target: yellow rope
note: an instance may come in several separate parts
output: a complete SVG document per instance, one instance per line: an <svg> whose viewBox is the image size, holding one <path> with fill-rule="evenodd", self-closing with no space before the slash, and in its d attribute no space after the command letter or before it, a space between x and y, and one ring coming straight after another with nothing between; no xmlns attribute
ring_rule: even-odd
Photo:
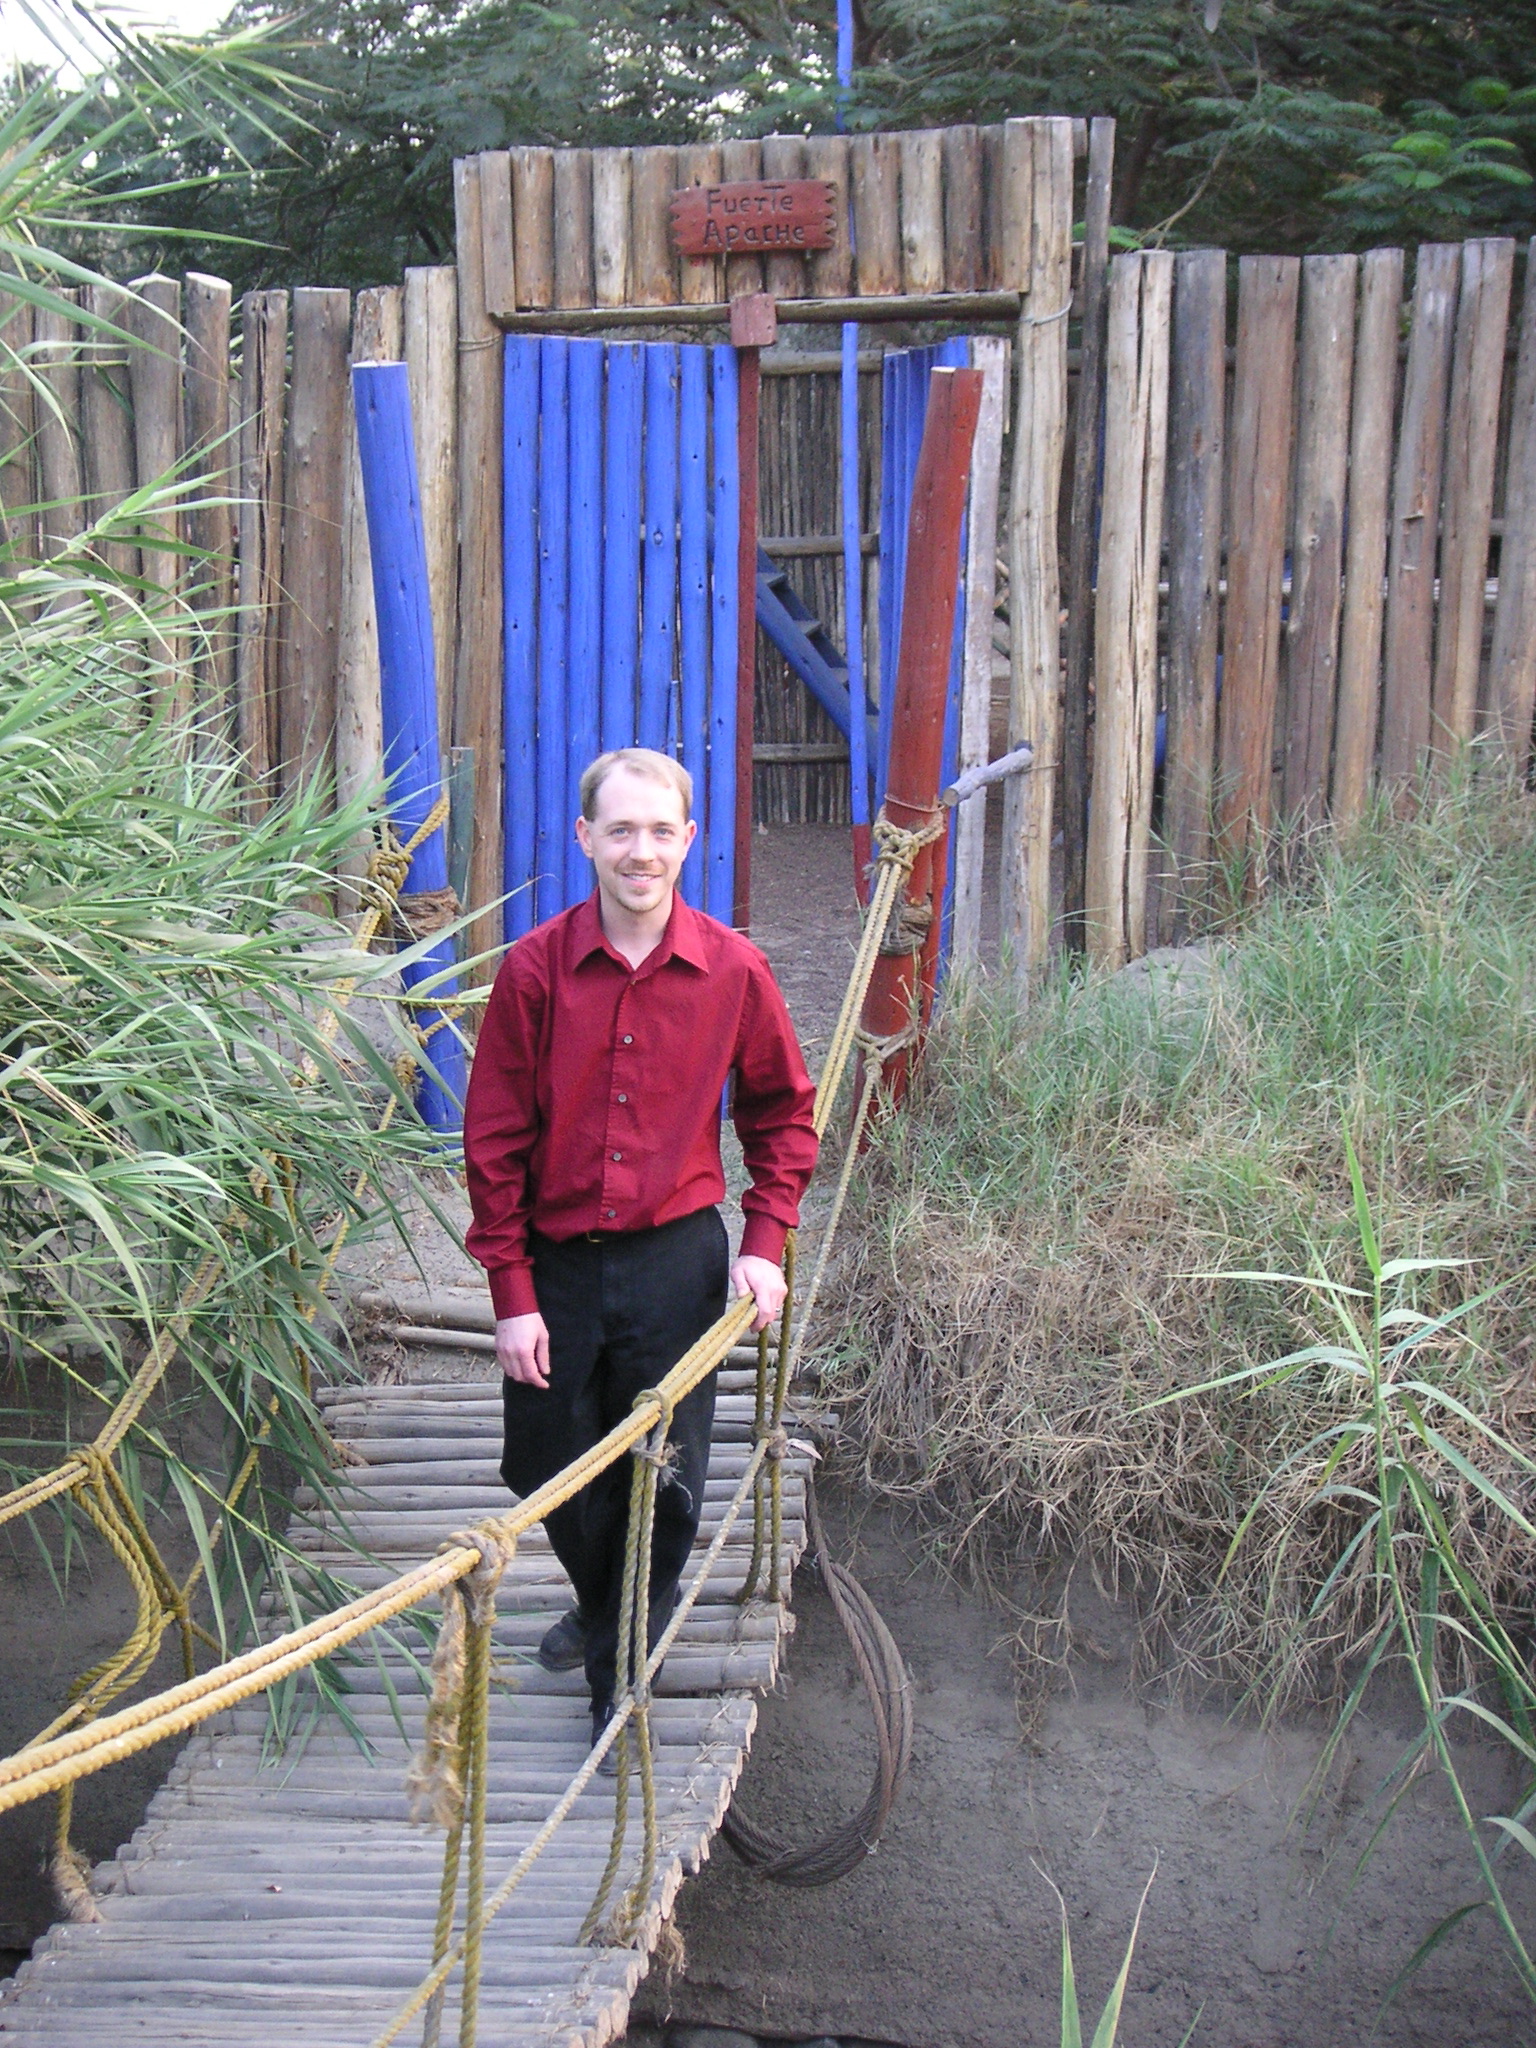
<svg viewBox="0 0 1536 2048"><path fill-rule="evenodd" d="M656 1648L647 1655L650 1549L657 1476L675 1406L715 1370L756 1316L752 1297L739 1298L614 1429L507 1515L484 1523L390 1584L176 1687L86 1727L72 1729L0 1762L0 1813L185 1730L316 1662L405 1610L472 1578L479 1583L450 1600L445 1632L455 1608L462 1608L463 1663L454 1712L439 1715L438 1755L452 1724L460 1784L467 1782L447 1846L432 1969L374 2047L387 2048L414 2015L429 2007L428 2039L435 2042L444 1989L453 1970L464 1962L459 2048L475 2048L479 1981L485 1930L557 1830L614 1742L621 1744L616 1809L627 1797L629 1728L636 1725L645 1831L641 1867L617 1917L615 1935L626 1939L643 1912L654 1878L658 1846L649 1718L651 1684L750 1493L758 1501L763 1467L771 1465L771 1583L778 1594L781 1517L782 1411L792 1370L789 1296L786 1300L771 1409L763 1416L767 1348L760 1347L759 1427L748 1464L713 1540ZM495 1585L518 1537L584 1488L599 1472L648 1441L634 1475L620 1640L620 1686L611 1723L550 1815L491 1898L483 1897L490 1657ZM906 1033L884 1044L861 1036L856 1022L904 879L922 846L943 832L943 820L913 832L877 821L878 869L863 933L812 1111L818 1134L824 1134L850 1053L861 1042L868 1059L859 1109L805 1311L814 1303L883 1061ZM450 1938L465 1824L470 1836L465 1928L457 1942ZM622 1833L616 1823L614 1851L589 1923L600 1915L622 1857ZM792 1290L793 1242L785 1258ZM418 839L442 821L429 819Z"/></svg>

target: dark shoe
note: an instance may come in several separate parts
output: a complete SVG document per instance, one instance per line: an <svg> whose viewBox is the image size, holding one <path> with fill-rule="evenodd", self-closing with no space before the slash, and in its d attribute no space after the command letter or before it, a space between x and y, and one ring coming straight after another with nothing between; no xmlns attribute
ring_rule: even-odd
<svg viewBox="0 0 1536 2048"><path fill-rule="evenodd" d="M569 1610L546 1632L539 1645L537 1659L543 1669L553 1674L564 1673L581 1667L585 1660L587 1630L577 1610Z"/></svg>

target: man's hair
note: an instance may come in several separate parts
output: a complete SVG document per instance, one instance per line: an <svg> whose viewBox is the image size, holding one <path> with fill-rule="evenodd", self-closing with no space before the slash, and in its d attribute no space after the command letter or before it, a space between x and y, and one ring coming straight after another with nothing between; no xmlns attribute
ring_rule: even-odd
<svg viewBox="0 0 1536 2048"><path fill-rule="evenodd" d="M674 788L681 796L685 823L692 816L693 782L690 773L673 757L647 747L623 747L605 752L590 763L580 776L579 791L581 814L589 823L595 820L598 794L602 784L613 770L623 769Z"/></svg>

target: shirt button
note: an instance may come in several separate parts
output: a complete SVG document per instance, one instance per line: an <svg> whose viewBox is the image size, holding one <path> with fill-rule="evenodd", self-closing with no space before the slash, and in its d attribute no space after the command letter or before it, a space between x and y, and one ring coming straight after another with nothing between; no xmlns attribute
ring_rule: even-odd
<svg viewBox="0 0 1536 2048"><path fill-rule="evenodd" d="M626 1093L620 1092L617 1096L618 1103L623 1104L627 1103L628 1098Z"/></svg>
<svg viewBox="0 0 1536 2048"><path fill-rule="evenodd" d="M633 1043L633 1038L631 1034L624 1034L622 1041L625 1045L629 1045Z"/></svg>
<svg viewBox="0 0 1536 2048"><path fill-rule="evenodd" d="M612 1220L616 1218L616 1210L610 1208L606 1213L608 1219Z"/></svg>
<svg viewBox="0 0 1536 2048"><path fill-rule="evenodd" d="M616 1162L622 1161L622 1153L619 1151L615 1151L612 1155L613 1160Z"/></svg>

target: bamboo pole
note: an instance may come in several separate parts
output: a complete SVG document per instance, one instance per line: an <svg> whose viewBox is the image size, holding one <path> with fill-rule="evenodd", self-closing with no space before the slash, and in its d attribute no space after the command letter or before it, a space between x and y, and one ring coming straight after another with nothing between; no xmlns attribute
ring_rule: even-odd
<svg viewBox="0 0 1536 2048"><path fill-rule="evenodd" d="M1059 757L1058 706L1060 631L1057 519L1063 457L1067 388L1067 317L1070 306L1073 169L1070 121L1058 116L1008 124L1016 148L1029 148L1028 289L1019 325L1010 533L1010 750L1028 742L1035 750L1036 771L1013 779L1005 788L1002 932L1022 992L1047 964L1051 928L1051 850L1055 775Z"/></svg>
<svg viewBox="0 0 1536 2048"><path fill-rule="evenodd" d="M1498 592L1488 686L1489 724L1496 750L1518 776L1524 773L1529 755L1536 698L1536 241L1528 242L1519 342L1510 418Z"/></svg>
<svg viewBox="0 0 1536 2048"><path fill-rule="evenodd" d="M1353 255L1322 255L1303 258L1292 586L1285 646L1287 720L1282 802L1286 815L1315 823L1321 819L1328 791L1335 713L1358 260Z"/></svg>
<svg viewBox="0 0 1536 2048"><path fill-rule="evenodd" d="M1157 693L1157 599L1167 439L1167 400L1174 257L1152 252L1117 256L1110 265L1106 370L1105 456L1095 660L1097 703L1094 770L1086 869L1086 949L1093 965L1113 970L1146 950L1148 872Z"/></svg>
<svg viewBox="0 0 1536 2048"><path fill-rule="evenodd" d="M486 908L502 894L502 619L501 614L502 340L485 304L479 186L472 165L455 165L458 343L458 590L452 745L474 750L474 818L469 871L470 905L479 913L469 931L468 948L473 953L500 944L500 913ZM519 292L523 291L522 242L518 240ZM517 179L519 152L514 154L514 191Z"/></svg>
<svg viewBox="0 0 1536 2048"><path fill-rule="evenodd" d="M1479 707L1492 510L1515 245L1512 239L1469 240L1464 246L1444 462L1439 614L1432 687L1431 750L1449 756L1471 743Z"/></svg>
<svg viewBox="0 0 1536 2048"><path fill-rule="evenodd" d="M1064 599L1066 610L1062 761L1062 815L1065 942L1075 950L1082 950L1088 793L1088 712L1093 633L1093 582L1102 412L1105 297L1115 136L1114 119L1098 118L1092 123L1086 184L1081 287L1081 338L1076 410L1073 425L1074 466L1067 542Z"/></svg>
<svg viewBox="0 0 1536 2048"><path fill-rule="evenodd" d="M1263 886L1264 841L1270 819L1286 523L1293 430L1292 407L1299 258L1250 256L1241 259L1229 467L1228 591L1221 702L1218 723L1220 850L1247 895Z"/></svg>
<svg viewBox="0 0 1536 2048"><path fill-rule="evenodd" d="M1390 481L1403 269L1403 251L1383 247L1362 258L1349 461L1348 525L1331 804L1336 829L1346 830L1363 815L1371 786L1377 733L1387 540L1387 506Z"/></svg>

